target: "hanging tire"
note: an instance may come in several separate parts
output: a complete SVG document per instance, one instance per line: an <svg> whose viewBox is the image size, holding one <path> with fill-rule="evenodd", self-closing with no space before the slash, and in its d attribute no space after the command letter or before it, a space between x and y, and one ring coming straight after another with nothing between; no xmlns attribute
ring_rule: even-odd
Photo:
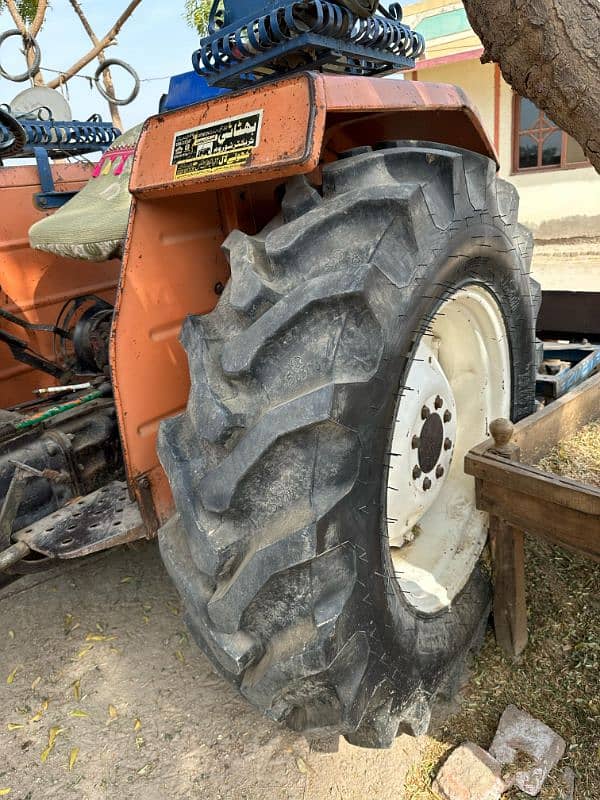
<svg viewBox="0 0 600 800"><path fill-rule="evenodd" d="M274 719L317 736L340 732L353 744L388 747L399 732L422 733L427 729L432 709L481 638L489 612L490 583L481 559L486 537L485 518L475 509L473 481L462 473L463 453L485 437L489 421L500 415L520 419L534 410L534 340L539 288L529 277L532 238L517 222L518 197L513 186L496 179L494 164L484 157L456 148L430 143L398 142L356 151L323 169L322 195L300 177L289 181L280 216L256 237L234 231L225 243L233 274L216 308L209 315L188 317L182 332L192 383L186 412L161 424L158 452L171 484L178 513L159 534L165 564L183 598L194 637L215 666L255 706Z"/></svg>

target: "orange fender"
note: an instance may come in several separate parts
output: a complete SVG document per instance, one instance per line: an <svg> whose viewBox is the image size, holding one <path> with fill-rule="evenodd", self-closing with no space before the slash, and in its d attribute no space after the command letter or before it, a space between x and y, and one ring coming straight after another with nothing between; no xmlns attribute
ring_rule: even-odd
<svg viewBox="0 0 600 800"><path fill-rule="evenodd" d="M281 184L290 176L309 173L314 184L320 183L320 164L337 159L339 153L350 148L392 139L423 139L467 148L497 160L494 149L472 104L459 87L395 80L302 73L293 77L153 117L145 125L136 154L130 186L134 196L111 343L111 358L116 401L129 479L144 510L151 500L155 508L144 516L163 523L174 511L169 488L156 454L156 438L160 421L184 409L189 391L188 365L177 338L184 318L190 314L205 314L213 309L230 272L220 245L235 227L254 234L279 210Z"/></svg>

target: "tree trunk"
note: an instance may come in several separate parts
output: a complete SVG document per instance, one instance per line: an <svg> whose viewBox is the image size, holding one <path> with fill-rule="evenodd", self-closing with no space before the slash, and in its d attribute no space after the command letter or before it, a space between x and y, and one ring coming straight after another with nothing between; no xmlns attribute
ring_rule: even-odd
<svg viewBox="0 0 600 800"><path fill-rule="evenodd" d="M65 83L69 80L92 61L109 46L113 44L117 35L125 23L143 0L131 0L127 7L115 23L102 39L91 50L57 78L48 83L49 88L56 88Z"/></svg>
<svg viewBox="0 0 600 800"><path fill-rule="evenodd" d="M483 62L498 62L504 78L520 95L528 98L547 114L555 123L579 142L593 166L600 172L600 4L596 0L484 0L463 0L471 24L484 46Z"/></svg>

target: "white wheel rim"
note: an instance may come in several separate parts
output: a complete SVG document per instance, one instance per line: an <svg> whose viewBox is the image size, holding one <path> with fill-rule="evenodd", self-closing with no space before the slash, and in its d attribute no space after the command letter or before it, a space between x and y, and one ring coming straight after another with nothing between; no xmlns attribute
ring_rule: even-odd
<svg viewBox="0 0 600 800"><path fill-rule="evenodd" d="M487 437L489 422L496 418L510 416L511 377L509 345L502 313L494 297L483 287L473 285L458 291L438 309L429 329L419 343L398 403L393 430L387 489L387 523L390 551L396 580L409 603L424 613L434 613L448 606L466 583L484 547L487 535L487 517L476 509L474 479L464 473L463 464L466 451Z"/></svg>

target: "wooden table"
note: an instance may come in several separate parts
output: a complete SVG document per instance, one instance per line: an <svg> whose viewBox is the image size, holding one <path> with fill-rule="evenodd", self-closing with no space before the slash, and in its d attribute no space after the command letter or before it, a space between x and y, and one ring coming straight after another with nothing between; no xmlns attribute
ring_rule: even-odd
<svg viewBox="0 0 600 800"><path fill-rule="evenodd" d="M497 642L510 655L516 657L524 650L528 640L525 583L524 535L529 534L573 550L600 562L600 488L546 472L532 465L540 460L559 442L572 436L588 423L600 417L600 373L590 378L574 390L515 425L506 420L496 420L489 426L493 437L472 449L465 457L465 471L476 478L477 507L490 515L489 530L494 572L494 620Z"/></svg>

